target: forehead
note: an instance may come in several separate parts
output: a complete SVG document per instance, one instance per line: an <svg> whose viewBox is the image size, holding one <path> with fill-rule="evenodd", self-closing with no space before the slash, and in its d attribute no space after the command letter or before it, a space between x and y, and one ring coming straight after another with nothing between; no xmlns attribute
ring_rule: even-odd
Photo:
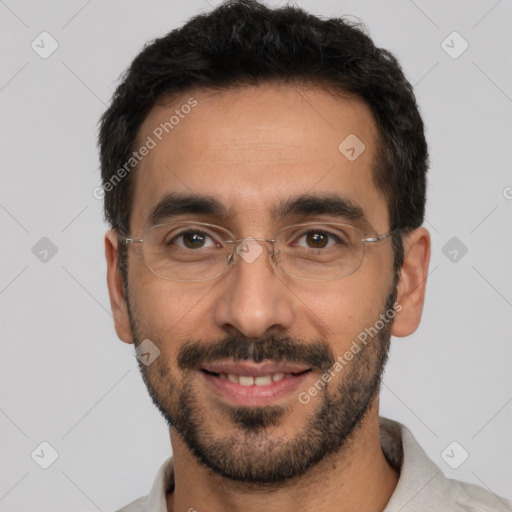
<svg viewBox="0 0 512 512"><path fill-rule="evenodd" d="M385 200L373 183L372 174L378 137L372 114L364 102L356 98L336 96L319 87L296 87L272 84L232 88L221 92L208 90L192 90L173 100L155 105L139 130L136 147L152 146L140 163L135 175L131 222L132 231L145 229L156 205L168 194L208 195L223 203L229 212L233 227L250 225L262 229L271 222L277 206L292 197L310 194L342 196L361 208L369 221L377 230L388 228L388 215Z"/></svg>

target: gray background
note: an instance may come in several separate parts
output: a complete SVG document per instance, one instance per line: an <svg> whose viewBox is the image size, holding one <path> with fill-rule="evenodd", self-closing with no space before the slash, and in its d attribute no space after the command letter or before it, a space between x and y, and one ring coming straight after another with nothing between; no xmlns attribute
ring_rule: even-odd
<svg viewBox="0 0 512 512"><path fill-rule="evenodd" d="M169 1L0 1L0 89L1 161L0 216L2 243L0 274L1 355L0 360L0 511L111 511L148 491L159 465L171 452L166 426L147 396L130 347L118 341L113 328L105 280L102 205L92 194L99 181L96 144L97 122L113 93L117 78L147 41L168 32L191 16L219 3L213 0ZM427 452L449 477L476 483L512 499L512 388L510 374L512 318L512 178L511 167L512 83L511 58L512 0L436 1L417 0L365 1L302 0L297 3L311 12L331 16L350 14L363 19L376 43L395 52L415 89L426 124L431 156L426 226L432 234L433 250L424 315L420 329L410 338L395 339L382 393L382 414L406 423ZM45 60L30 46L33 40L41 53L52 48L44 30L58 42L58 49ZM59 457L47 470L39 465L51 462L52 451L40 442L49 442ZM455 58L465 46L460 36L448 36L456 30L470 47ZM470 455L456 470L449 467L461 462L465 449Z"/></svg>

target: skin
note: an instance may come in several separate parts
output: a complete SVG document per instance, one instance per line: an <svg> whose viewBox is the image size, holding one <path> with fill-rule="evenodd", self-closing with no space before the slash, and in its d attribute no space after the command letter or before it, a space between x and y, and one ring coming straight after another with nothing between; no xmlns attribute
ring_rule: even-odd
<svg viewBox="0 0 512 512"><path fill-rule="evenodd" d="M136 177L130 226L133 237L142 236L149 211L168 192L212 194L234 212L227 227L239 237L272 238L277 228L269 215L270 207L282 199L310 192L343 194L361 207L378 235L390 230L388 210L385 198L373 183L371 169L377 145L377 130L370 110L360 99L335 97L319 87L295 88L283 85L267 84L214 93L207 91L189 91L180 99L154 107L139 131L139 141L143 142L161 122L165 122L192 95L199 103L142 161ZM336 281L316 282L294 280L273 268L264 257L250 264L239 261L226 275L212 281L193 283L167 281L152 274L144 264L140 247L129 248L128 271L130 307L136 312L138 333L160 343L160 364L176 367L177 355L182 344L191 340L219 340L233 333L256 339L278 331L303 340L325 340L335 356L344 353L363 329L376 323L393 281L393 255L390 238L367 247L364 262L354 274ZM168 511L185 511L194 506L199 511L294 511L298 508L318 511L383 510L398 483L398 473L389 466L380 448L378 414L379 403L377 395L346 448L314 465L305 473L271 489L253 487L224 478L198 462L174 427L169 428L175 468L175 491L167 496ZM402 306L392 325L392 336L407 336L415 331L421 319L430 254L430 236L423 227L410 232L405 241L405 258L397 288L397 302ZM118 336L126 343L133 343L134 335L117 265L118 238L111 230L105 237L109 293ZM198 385L199 374L191 376L196 399L204 411L209 432L216 440L236 432L230 417L215 408L212 392ZM315 398L305 407L292 395L281 404L289 409L278 426L267 432L267 439L291 439L314 413ZM353 163L340 153L338 145L350 134L356 134L367 148ZM319 374L309 374L300 387L304 392L319 378ZM323 214L318 220L337 220ZM315 220L308 217L297 222Z"/></svg>

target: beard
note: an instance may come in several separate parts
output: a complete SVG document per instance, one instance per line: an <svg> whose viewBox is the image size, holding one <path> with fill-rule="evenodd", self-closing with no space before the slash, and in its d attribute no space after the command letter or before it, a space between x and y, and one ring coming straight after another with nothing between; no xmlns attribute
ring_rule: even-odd
<svg viewBox="0 0 512 512"><path fill-rule="evenodd" d="M150 365L146 366L139 361L139 367L150 396L170 426L176 430L190 451L200 463L225 478L260 488L278 487L287 480L304 474L310 468L328 456L346 450L378 394L389 351L393 318L376 333L330 382L323 383L315 399L306 404L299 402L287 406L239 407L222 403L217 405L216 414L221 413L229 419L233 428L225 429L223 435L215 436L213 415L198 401L191 377L196 376L201 363L224 359L281 362L285 361L308 365L312 372L318 372L318 380L333 367L335 359L328 345L324 341L306 342L283 335L272 335L255 341L240 335L230 336L218 342L185 342L179 351L176 366L172 368L164 357L159 357ZM309 407L309 417L291 438L278 435L279 427L292 407ZM128 304L134 341L136 347L145 339L138 327L138 320ZM386 300L383 313L393 310L397 294L395 282ZM151 339L161 349L165 340Z"/></svg>

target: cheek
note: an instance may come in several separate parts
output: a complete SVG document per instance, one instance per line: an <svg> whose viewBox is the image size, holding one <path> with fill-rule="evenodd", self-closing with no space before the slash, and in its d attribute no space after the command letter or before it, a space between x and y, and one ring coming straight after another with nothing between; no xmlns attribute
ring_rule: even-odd
<svg viewBox="0 0 512 512"><path fill-rule="evenodd" d="M367 266L364 272L359 271L341 280L314 286L300 293L303 303L308 305L304 312L314 329L327 340L336 351L342 351L351 344L354 339L367 328L374 325L384 311L391 284L390 273L383 273Z"/></svg>
<svg viewBox="0 0 512 512"><path fill-rule="evenodd" d="M375 316L380 309L375 300L375 292L366 294L361 286L356 290L340 287L336 290L322 293L321 302L317 299L315 312L327 327L330 337L343 342L350 341L359 331L365 327L369 320Z"/></svg>
<svg viewBox="0 0 512 512"><path fill-rule="evenodd" d="M165 341L169 339L191 339L191 337L201 337L200 327L206 325L206 319L212 308L210 292L214 284L206 283L196 284L167 281L146 273L143 279L141 275L134 276L133 284L130 288L130 298L134 305L132 309L138 325L139 334L148 337Z"/></svg>

